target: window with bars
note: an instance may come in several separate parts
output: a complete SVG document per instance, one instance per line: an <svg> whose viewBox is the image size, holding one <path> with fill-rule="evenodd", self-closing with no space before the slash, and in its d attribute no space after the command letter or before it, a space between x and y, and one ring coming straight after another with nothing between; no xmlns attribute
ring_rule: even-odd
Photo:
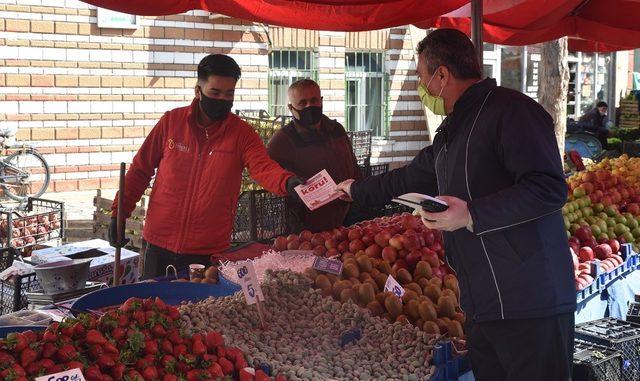
<svg viewBox="0 0 640 381"><path fill-rule="evenodd" d="M385 56L383 52L346 52L345 74L346 80L345 93L345 118L346 126L349 131L355 131L372 130L373 136L386 136L388 132L386 112L387 98L387 78L384 65Z"/></svg>
<svg viewBox="0 0 640 381"><path fill-rule="evenodd" d="M315 52L306 50L277 50L269 53L269 81L268 85L269 111L273 116L282 115L289 115L288 104L288 87L293 83L298 80L306 78L317 80L317 72Z"/></svg>

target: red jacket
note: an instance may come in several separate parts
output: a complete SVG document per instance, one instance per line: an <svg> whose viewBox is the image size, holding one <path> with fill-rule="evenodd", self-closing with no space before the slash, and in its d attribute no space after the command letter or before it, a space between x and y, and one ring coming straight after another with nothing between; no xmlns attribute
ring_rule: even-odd
<svg viewBox="0 0 640 381"><path fill-rule="evenodd" d="M147 242L176 253L208 255L221 252L228 248L237 207L243 168L247 167L252 178L269 191L282 195L286 194L286 180L293 175L268 157L264 144L252 127L232 113L219 124L205 130L197 125L196 118L199 103L195 99L190 106L175 109L165 113L147 137L135 156L126 176L125 197L123 201L125 216L129 216L157 170L145 221L143 236ZM116 215L117 195L112 207L112 214Z"/></svg>

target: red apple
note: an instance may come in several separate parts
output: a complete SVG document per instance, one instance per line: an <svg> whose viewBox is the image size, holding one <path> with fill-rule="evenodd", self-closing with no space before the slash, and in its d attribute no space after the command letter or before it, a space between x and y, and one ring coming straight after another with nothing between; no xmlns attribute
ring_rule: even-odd
<svg viewBox="0 0 640 381"><path fill-rule="evenodd" d="M312 245L317 246L321 245L323 246L325 245L325 241L322 235L317 233L312 236L311 241Z"/></svg>
<svg viewBox="0 0 640 381"><path fill-rule="evenodd" d="M313 250L313 247L311 243L307 241L305 241L301 243L299 247L299 250Z"/></svg>
<svg viewBox="0 0 640 381"><path fill-rule="evenodd" d="M287 249L287 246L288 242L286 238L287 237L280 236L275 239L274 244L273 246L275 250L279 251L283 251Z"/></svg>
<svg viewBox="0 0 640 381"><path fill-rule="evenodd" d="M389 245L389 240L391 239L392 235L390 231L386 229L385 229L375 235L374 239L376 244L380 246L381 247L385 247Z"/></svg>
<svg viewBox="0 0 640 381"><path fill-rule="evenodd" d="M295 234L289 234L291 235L287 236L287 242L290 242L294 240L294 239L298 239L298 236Z"/></svg>
<svg viewBox="0 0 640 381"><path fill-rule="evenodd" d="M362 233L360 229L358 228L353 228L355 229L351 229L348 233L348 238L350 241L359 240L362 238Z"/></svg>
<svg viewBox="0 0 640 381"><path fill-rule="evenodd" d="M362 236L362 241L365 245L366 246L370 246L370 245L375 243L374 236L370 234L366 234Z"/></svg>
<svg viewBox="0 0 640 381"><path fill-rule="evenodd" d="M593 250L589 247L586 247L586 246L579 249L578 256L580 262L584 262L591 261L594 259L594 254Z"/></svg>
<svg viewBox="0 0 640 381"><path fill-rule="evenodd" d="M382 249L376 244L372 244L366 248L365 253L368 256L372 258L379 258L381 257Z"/></svg>
<svg viewBox="0 0 640 381"><path fill-rule="evenodd" d="M608 244L600 244L596 246L594 250L593 250L595 255L598 259L603 260L607 259L608 257L612 255L612 249L610 245Z"/></svg>
<svg viewBox="0 0 640 381"><path fill-rule="evenodd" d="M413 270L418 262L422 259L422 253L418 250L413 250L406 256L405 261L406 261L409 268Z"/></svg>
<svg viewBox="0 0 640 381"><path fill-rule="evenodd" d="M351 241L349 244L349 251L355 253L366 248L365 244L359 239L358 239Z"/></svg>
<svg viewBox="0 0 640 381"><path fill-rule="evenodd" d="M327 250L325 246L322 246L318 245L313 249L314 253L314 255L319 256L324 256L327 252Z"/></svg>
<svg viewBox="0 0 640 381"><path fill-rule="evenodd" d="M349 241L346 240L341 242L337 245L337 251L340 251L338 252L343 253L349 251Z"/></svg>
<svg viewBox="0 0 640 381"><path fill-rule="evenodd" d="M387 261L391 264L392 264L397 260L398 256L398 254L395 248L389 246L382 249L382 253L381 254L383 259Z"/></svg>
<svg viewBox="0 0 640 381"><path fill-rule="evenodd" d="M420 246L417 236L413 235L405 236L404 234L402 244L403 242L403 247L410 251L418 249Z"/></svg>
<svg viewBox="0 0 640 381"><path fill-rule="evenodd" d="M399 260L396 260L392 267L392 271L397 271L402 268L407 269L408 267L406 261L402 259L397 259Z"/></svg>
<svg viewBox="0 0 640 381"><path fill-rule="evenodd" d="M616 254L620 252L621 245L620 245L619 241L615 239L612 239L608 241L608 245L609 244L611 248L613 253Z"/></svg>
<svg viewBox="0 0 640 381"><path fill-rule="evenodd" d="M584 225L582 226L576 230L575 236L583 243L587 241L592 238L593 238L593 235L591 230L589 226Z"/></svg>
<svg viewBox="0 0 640 381"><path fill-rule="evenodd" d="M330 238L332 239L329 239L324 242L325 246L328 250L334 248L335 248L338 246L337 242L334 238Z"/></svg>
<svg viewBox="0 0 640 381"><path fill-rule="evenodd" d="M301 241L311 241L313 234L311 231L307 230L303 230L300 234L299 236Z"/></svg>
<svg viewBox="0 0 640 381"><path fill-rule="evenodd" d="M401 235L395 234L389 241L389 245L393 247L397 250L402 250L404 246L403 245L402 240L403 242L403 239Z"/></svg>
<svg viewBox="0 0 640 381"><path fill-rule="evenodd" d="M402 226L405 230L410 229L414 229L417 227L418 223L417 219L411 215L409 214L405 214L407 215L403 215L401 224Z"/></svg>
<svg viewBox="0 0 640 381"><path fill-rule="evenodd" d="M298 238L297 237L288 242L287 249L290 250L295 250L299 249L300 245L300 242Z"/></svg>

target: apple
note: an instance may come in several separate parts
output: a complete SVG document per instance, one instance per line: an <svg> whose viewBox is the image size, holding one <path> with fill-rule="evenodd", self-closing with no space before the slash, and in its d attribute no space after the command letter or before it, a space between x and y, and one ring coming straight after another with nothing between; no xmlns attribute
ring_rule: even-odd
<svg viewBox="0 0 640 381"><path fill-rule="evenodd" d="M366 234L362 236L362 241L367 247L375 243L374 236L370 234Z"/></svg>
<svg viewBox="0 0 640 381"><path fill-rule="evenodd" d="M360 229L358 228L353 228L355 229L351 229L348 233L348 240L352 241L356 240L360 240L362 237L362 233Z"/></svg>
<svg viewBox="0 0 640 381"><path fill-rule="evenodd" d="M593 235L591 230L589 226L585 225L577 229L575 233L575 236L583 243L592 238L593 238Z"/></svg>
<svg viewBox="0 0 640 381"><path fill-rule="evenodd" d="M389 241L392 237L392 235L390 231L386 229L385 229L375 235L374 238L376 244L383 248L389 245Z"/></svg>
<svg viewBox="0 0 640 381"><path fill-rule="evenodd" d="M417 250L413 250L406 256L405 260L407 264L410 269L414 269L417 263L422 259L422 255L421 251Z"/></svg>
<svg viewBox="0 0 640 381"><path fill-rule="evenodd" d="M592 261L594 258L594 252L592 248L586 246L580 248L578 253L578 257L582 263L583 262Z"/></svg>
<svg viewBox="0 0 640 381"><path fill-rule="evenodd" d="M295 234L291 234L287 236L287 242L291 242L291 241L299 239L297 238L299 237Z"/></svg>
<svg viewBox="0 0 640 381"><path fill-rule="evenodd" d="M411 229L415 229L418 225L418 223L417 218L409 214L407 214L402 216L402 223L401 221L402 227L406 230Z"/></svg>
<svg viewBox="0 0 640 381"><path fill-rule="evenodd" d="M299 250L313 250L313 247L311 243L307 241L305 241L301 243L299 247Z"/></svg>
<svg viewBox="0 0 640 381"><path fill-rule="evenodd" d="M361 250L364 250L366 247L362 240L358 239L354 239L356 240L352 240L349 244L349 251L355 253Z"/></svg>
<svg viewBox="0 0 640 381"><path fill-rule="evenodd" d="M381 257L382 249L379 245L375 244L372 244L366 248L365 253L368 256L372 258L379 258Z"/></svg>
<svg viewBox="0 0 640 381"><path fill-rule="evenodd" d="M325 241L322 235L317 233L312 235L311 241L312 245L317 246L321 245L323 246L325 245Z"/></svg>
<svg viewBox="0 0 640 381"><path fill-rule="evenodd" d="M330 250L328 249L336 248L338 245L337 241L333 238L332 238L330 239L329 239L324 242L326 249Z"/></svg>
<svg viewBox="0 0 640 381"><path fill-rule="evenodd" d="M336 250L338 249L329 249L326 253L326 257L335 257L340 255L340 253Z"/></svg>
<svg viewBox="0 0 640 381"><path fill-rule="evenodd" d="M287 249L290 250L298 250L300 246L300 242L298 238L297 237L288 242Z"/></svg>
<svg viewBox="0 0 640 381"><path fill-rule="evenodd" d="M612 249L610 245L608 244L600 244L596 246L596 247L593 251L595 255L598 259L603 260L607 259L608 257L612 255Z"/></svg>
<svg viewBox="0 0 640 381"><path fill-rule="evenodd" d="M288 242L286 238L286 237L281 236L276 238L273 245L274 249L278 251L282 251L286 250Z"/></svg>
<svg viewBox="0 0 640 381"><path fill-rule="evenodd" d="M388 247L383 248L381 254L383 259L387 261L391 264L392 264L397 260L398 256L396 249L390 246L386 246Z"/></svg>
<svg viewBox="0 0 640 381"><path fill-rule="evenodd" d="M404 248L403 243L402 244L403 239L401 235L395 234L389 241L389 245L396 249L397 250L401 250Z"/></svg>
<svg viewBox="0 0 640 381"><path fill-rule="evenodd" d="M608 245L609 244L611 248L613 253L615 254L620 252L620 248L621 248L620 242L615 239L612 239L608 241Z"/></svg>
<svg viewBox="0 0 640 381"><path fill-rule="evenodd" d="M301 241L311 241L313 234L311 231L307 230L303 230L300 234L299 236Z"/></svg>
<svg viewBox="0 0 640 381"><path fill-rule="evenodd" d="M402 241L403 247L410 251L418 249L420 246L417 236L413 235L404 235Z"/></svg>
<svg viewBox="0 0 640 381"><path fill-rule="evenodd" d="M319 256L324 256L327 252L327 250L325 246L317 245L319 246L314 247L313 252L314 250L314 255Z"/></svg>
<svg viewBox="0 0 640 381"><path fill-rule="evenodd" d="M400 268L408 269L408 267L406 261L402 259L398 259L393 263L392 270L393 271L397 272Z"/></svg>
<svg viewBox="0 0 640 381"><path fill-rule="evenodd" d="M340 251L338 252L343 253L349 251L349 241L346 240L341 242L337 245L337 251Z"/></svg>

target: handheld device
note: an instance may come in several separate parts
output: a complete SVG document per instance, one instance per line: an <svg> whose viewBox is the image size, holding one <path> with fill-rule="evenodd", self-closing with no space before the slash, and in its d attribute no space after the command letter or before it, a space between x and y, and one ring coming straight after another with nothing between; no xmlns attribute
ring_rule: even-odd
<svg viewBox="0 0 640 381"><path fill-rule="evenodd" d="M402 204L413 208L417 210L423 209L428 212L433 213L445 212L448 208L448 204L446 202L427 195L415 193L409 193L396 197L391 201Z"/></svg>

